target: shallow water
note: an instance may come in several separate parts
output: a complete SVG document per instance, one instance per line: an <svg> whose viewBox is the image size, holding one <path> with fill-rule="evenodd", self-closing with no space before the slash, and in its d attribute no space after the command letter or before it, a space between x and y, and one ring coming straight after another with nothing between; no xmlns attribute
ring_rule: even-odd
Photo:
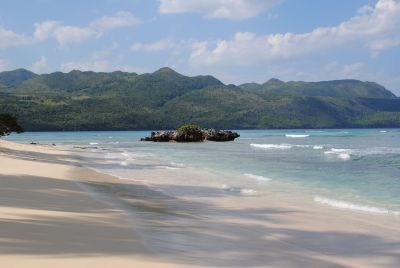
<svg viewBox="0 0 400 268"><path fill-rule="evenodd" d="M135 179L140 178L151 184L155 176L164 183L216 187L221 190L246 195L262 194L275 189L285 189L290 194L303 194L315 202L339 208L381 214L392 214L399 215L400 207L400 129L341 129L339 130L240 130L241 137L233 142L221 143L212 142L196 143L162 143L140 142L139 138L149 135L149 131L106 132L46 132L28 133L9 136L8 140L73 146L78 145L89 146L88 153L98 159L88 165L102 171L113 174L125 179ZM167 193L178 194L176 189L164 187Z"/></svg>

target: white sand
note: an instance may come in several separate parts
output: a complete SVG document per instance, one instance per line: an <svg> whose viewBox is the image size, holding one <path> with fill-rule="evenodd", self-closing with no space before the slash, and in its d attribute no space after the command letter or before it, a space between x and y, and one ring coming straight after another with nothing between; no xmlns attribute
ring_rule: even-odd
<svg viewBox="0 0 400 268"><path fill-rule="evenodd" d="M183 186L193 189L190 195L171 197L133 181L122 180L86 169L77 167L76 159L70 153L50 146L24 145L0 141L0 263L2 267L71 267L233 267L400 267L400 217L391 215L377 215L338 210L306 200L274 193L262 196L244 196L222 194L218 191L201 191L193 178ZM160 187L169 182L160 180ZM175 184L168 187L183 187Z"/></svg>

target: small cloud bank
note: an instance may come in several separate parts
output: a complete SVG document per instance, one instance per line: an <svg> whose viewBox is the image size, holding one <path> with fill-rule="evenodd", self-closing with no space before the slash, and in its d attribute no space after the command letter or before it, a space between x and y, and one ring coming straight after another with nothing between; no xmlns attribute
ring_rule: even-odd
<svg viewBox="0 0 400 268"><path fill-rule="evenodd" d="M282 2L282 0L200 0L202 1L194 0L159 0L158 12L162 14L171 14L191 12L199 13L210 19L222 19L239 20L246 19L257 16L264 11Z"/></svg>
<svg viewBox="0 0 400 268"><path fill-rule="evenodd" d="M5 48L28 44L32 42L32 38L29 37L22 34L16 33L3 27L4 26L0 26L0 49Z"/></svg>
<svg viewBox="0 0 400 268"><path fill-rule="evenodd" d="M291 32L274 34L260 35L250 32L237 32L232 40L225 40L197 42L193 44L190 58L190 62L194 65L248 65L261 62L286 59L291 59L297 57L306 56L341 47L350 44L355 44L359 47L364 47L368 49L372 57L379 55L383 50L400 45L400 6L400 2L393 0L378 0L375 6L365 6L358 10L357 14L348 20L343 22L336 26L330 27L319 27L310 32L297 34Z"/></svg>
<svg viewBox="0 0 400 268"><path fill-rule="evenodd" d="M35 23L35 28L34 37L36 40L43 41L51 37L55 39L61 47L64 47L71 44L78 44L93 38L96 38L101 36L108 30L125 27L129 27L137 24L141 21L129 12L124 11L120 11L111 16L104 16L91 22L86 26L81 27L65 25L57 21L50 20L39 23Z"/></svg>
<svg viewBox="0 0 400 268"><path fill-rule="evenodd" d="M134 51L153 52L157 52L174 48L176 46L175 42L171 39L160 39L160 40L150 43L146 43L136 42L131 46L131 50Z"/></svg>
<svg viewBox="0 0 400 268"><path fill-rule="evenodd" d="M31 69L34 73L40 74L51 71L50 70L49 65L46 57L42 56L40 59L32 64Z"/></svg>

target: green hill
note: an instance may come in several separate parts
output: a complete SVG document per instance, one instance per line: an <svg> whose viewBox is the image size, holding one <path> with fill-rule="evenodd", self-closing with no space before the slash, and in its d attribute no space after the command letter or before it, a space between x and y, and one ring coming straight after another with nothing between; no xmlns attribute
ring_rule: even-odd
<svg viewBox="0 0 400 268"><path fill-rule="evenodd" d="M313 82L291 81L286 83L276 79L271 79L263 84L250 83L241 85L242 88L248 90L254 90L262 93L266 95L293 96L317 96L340 97L355 98L359 97L368 98L388 98L393 99L397 97L394 94L375 82L362 82L358 80L339 80L329 81Z"/></svg>
<svg viewBox="0 0 400 268"><path fill-rule="evenodd" d="M27 80L31 79L37 76L37 75L32 72L29 71L24 69L16 69L18 70L1 72L0 75L0 87L12 87L17 86L23 82Z"/></svg>
<svg viewBox="0 0 400 268"><path fill-rule="evenodd" d="M392 93L376 83L353 80L342 80L310 83L304 82L283 82L277 79L272 79L263 84L250 83L239 86L225 85L213 76L200 76L190 77L182 75L169 68L163 68L154 73L142 74L120 72L104 73L73 71L66 73L57 72L41 75L20 76L13 83L7 82L8 86L0 87L0 113L10 113L18 117L22 126L27 130L127 130L175 128L185 123L195 123L204 127L225 128L328 128L351 127L400 127L400 100ZM19 70L10 72L0 73L0 77L18 77Z"/></svg>

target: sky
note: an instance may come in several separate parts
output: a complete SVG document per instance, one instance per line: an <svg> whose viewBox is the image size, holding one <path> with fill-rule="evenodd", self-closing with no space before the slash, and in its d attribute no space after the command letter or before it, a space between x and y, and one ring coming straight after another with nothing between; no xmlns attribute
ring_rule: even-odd
<svg viewBox="0 0 400 268"><path fill-rule="evenodd" d="M118 70L140 73L151 72L166 66L186 75L211 74L225 83L265 82L272 77L287 81L318 81L350 78L378 82L400 96L400 0L162 0L0 0L0 71L25 68L39 74L57 71L68 72L75 69L108 72Z"/></svg>

